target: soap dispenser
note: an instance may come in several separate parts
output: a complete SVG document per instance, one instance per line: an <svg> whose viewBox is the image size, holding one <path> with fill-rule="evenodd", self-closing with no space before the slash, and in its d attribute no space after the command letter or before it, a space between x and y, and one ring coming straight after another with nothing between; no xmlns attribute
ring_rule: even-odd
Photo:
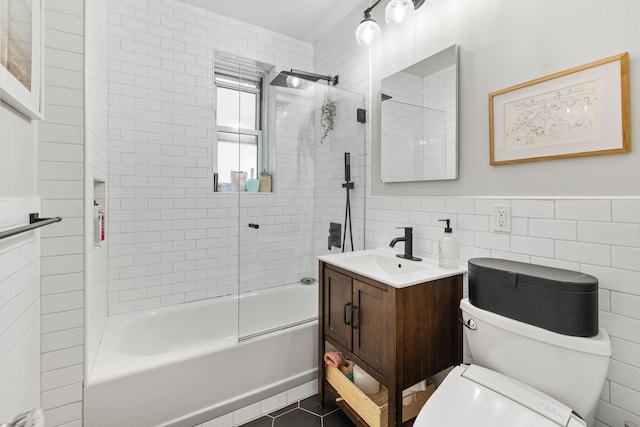
<svg viewBox="0 0 640 427"><path fill-rule="evenodd" d="M246 183L247 192L258 192L260 187L260 180L256 178L254 178L254 168L250 168L250 179L247 180Z"/></svg>
<svg viewBox="0 0 640 427"><path fill-rule="evenodd" d="M442 219L438 221L446 222L446 226L444 230L444 234L439 241L439 266L445 268L454 268L458 267L458 242L452 234L452 229L450 226L450 219Z"/></svg>

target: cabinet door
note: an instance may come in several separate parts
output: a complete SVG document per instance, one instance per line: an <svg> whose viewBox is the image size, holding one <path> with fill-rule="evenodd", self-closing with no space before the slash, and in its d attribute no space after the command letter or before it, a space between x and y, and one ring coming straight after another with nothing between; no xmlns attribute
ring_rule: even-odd
<svg viewBox="0 0 640 427"><path fill-rule="evenodd" d="M329 269L325 269L324 282L324 327L325 333L348 350L351 349L352 341L352 296L353 292L352 285L352 279L345 275L341 274Z"/></svg>
<svg viewBox="0 0 640 427"><path fill-rule="evenodd" d="M385 349L388 345L389 341L394 339L390 326L394 323L393 314L389 312L386 299L387 291L354 279L354 300L353 353L381 374L384 375Z"/></svg>

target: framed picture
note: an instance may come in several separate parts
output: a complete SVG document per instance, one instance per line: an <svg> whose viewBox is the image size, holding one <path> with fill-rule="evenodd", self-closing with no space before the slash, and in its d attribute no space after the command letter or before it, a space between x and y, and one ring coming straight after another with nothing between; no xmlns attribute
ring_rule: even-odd
<svg viewBox="0 0 640 427"><path fill-rule="evenodd" d="M553 159L627 152L631 151L629 77L629 57L627 52L494 92L489 94L490 164L497 165Z"/></svg>
<svg viewBox="0 0 640 427"><path fill-rule="evenodd" d="M1 0L0 5L0 99L31 119L42 119L42 104L41 100L42 84L42 7L41 0Z"/></svg>

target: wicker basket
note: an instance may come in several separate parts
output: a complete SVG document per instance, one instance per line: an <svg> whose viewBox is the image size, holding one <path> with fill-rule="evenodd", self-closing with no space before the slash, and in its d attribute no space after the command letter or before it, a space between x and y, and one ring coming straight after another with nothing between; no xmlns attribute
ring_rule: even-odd
<svg viewBox="0 0 640 427"><path fill-rule="evenodd" d="M388 427L388 389L381 385L379 393L370 395L366 395L358 388L339 370L326 364L326 379L333 387L344 401L348 403L351 408L371 427ZM424 404L434 391L436 386L431 382L428 382L426 391L421 391L416 393L416 399L411 403L402 407L402 421L405 422L417 415Z"/></svg>

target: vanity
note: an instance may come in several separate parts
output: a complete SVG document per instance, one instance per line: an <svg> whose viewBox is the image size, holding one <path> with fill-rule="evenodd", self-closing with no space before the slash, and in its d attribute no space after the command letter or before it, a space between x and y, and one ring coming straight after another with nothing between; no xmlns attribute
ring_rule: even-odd
<svg viewBox="0 0 640 427"><path fill-rule="evenodd" d="M336 382L326 377L335 378L332 368L325 365L323 357L326 350L334 348L365 371L386 388L388 401L383 406L387 416L379 422L379 426L403 426L402 391L451 366L462 363L462 326L458 321L460 317L459 302L462 296L464 268L446 269L438 267L437 261L413 261L396 258L395 251L382 248L319 257L319 289L318 404L323 407L326 392L357 426L369 426L360 408L351 406L336 388Z"/></svg>

